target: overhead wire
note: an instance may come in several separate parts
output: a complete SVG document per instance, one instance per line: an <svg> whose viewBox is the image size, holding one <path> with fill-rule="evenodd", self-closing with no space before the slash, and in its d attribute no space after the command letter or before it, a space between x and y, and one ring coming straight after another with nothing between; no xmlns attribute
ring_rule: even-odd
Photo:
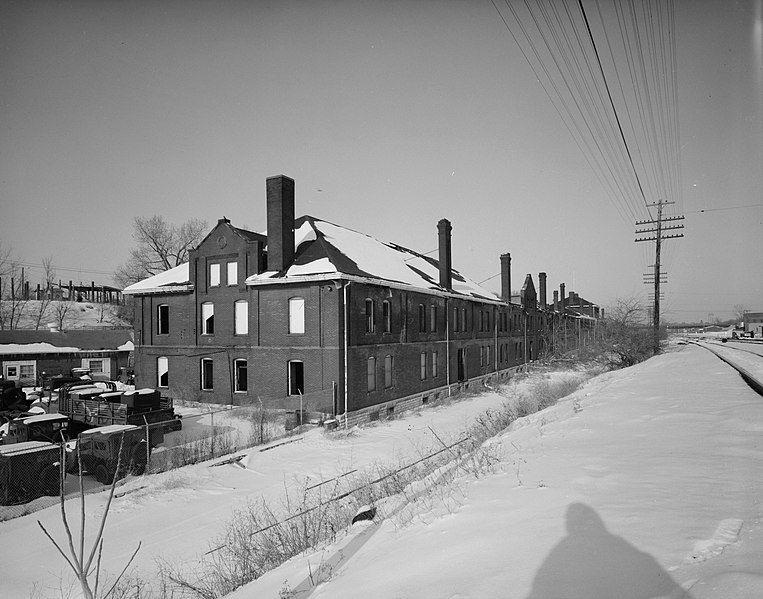
<svg viewBox="0 0 763 599"><path fill-rule="evenodd" d="M622 206L613 198L622 193L616 187L616 183L606 176L605 168L599 163L598 158L576 121L568 106L561 101L563 97L554 80L548 71L521 20L507 0L503 0L526 41L527 40L534 58L538 66L530 58L501 11L499 9L494 0L490 0L499 17L520 51L525 60L535 75L538 82L581 152L584 158L602 185L612 193L608 198L617 211L621 218L627 222L628 218L624 213ZM549 87L553 88L554 94L550 92Z"/></svg>

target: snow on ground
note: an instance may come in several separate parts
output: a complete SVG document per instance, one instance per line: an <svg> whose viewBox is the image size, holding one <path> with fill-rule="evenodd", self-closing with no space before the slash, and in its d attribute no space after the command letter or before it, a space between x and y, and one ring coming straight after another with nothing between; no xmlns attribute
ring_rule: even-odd
<svg viewBox="0 0 763 599"><path fill-rule="evenodd" d="M279 597L279 593L298 590L292 597L334 598L488 598L619 598L684 597L715 599L763 597L763 503L763 399L752 391L731 368L700 347L686 346L680 351L661 355L637 366L598 377L575 394L551 408L516 422L500 439L503 471L475 480L467 476L440 507L430 501L411 507L405 516L355 526L352 534L333 546L294 559L236 592L230 597ZM322 564L328 564L327 581L312 590L311 580Z"/></svg>
<svg viewBox="0 0 763 599"><path fill-rule="evenodd" d="M725 344L721 343L702 343L702 345L708 345L715 351L759 380L763 380L763 345L757 344L734 342L729 342Z"/></svg>
<svg viewBox="0 0 763 599"><path fill-rule="evenodd" d="M442 438L458 434L480 413L505 401L499 394L486 392L449 405L433 406L420 412L341 435L328 435L318 428L299 436L302 440L262 452L257 447L247 451L241 465L209 466L221 459L160 474L134 478L120 488L121 497L114 498L105 533L104 570L114 573L122 569L140 540L142 547L134 563L137 574L150 578L156 573L156 558L190 564L207 550L235 509L252 500L280 501L285 487L297 488L306 480L318 482L376 462L391 463L420 457L421 447L428 448L439 443L433 437L430 427ZM56 551L44 537L37 524L38 518L59 540L63 535L59 509L54 506L23 517L0 523L0 562L3 566L2 590L10 597L25 597L34 583L44 591L43 597L57 596L59 587L69 588L71 578ZM90 535L94 534L106 496L105 492L87 496L86 524ZM79 503L72 500L70 509L73 529L78 526Z"/></svg>
<svg viewBox="0 0 763 599"><path fill-rule="evenodd" d="M54 300L49 303L45 315L40 324L40 330L47 330L48 324L56 321L54 313L57 305L63 303L71 305L66 315L64 329L68 330L75 329L92 329L122 327L130 327L130 324L120 318L117 314L119 307L113 304L102 304L90 302L63 302ZM23 304L21 316L16 328L23 329L34 329L41 306L39 300L28 300ZM6 310L10 310L7 299L2 301L6 304Z"/></svg>
<svg viewBox="0 0 763 599"><path fill-rule="evenodd" d="M763 401L730 368L704 349L690 345L628 369L599 376L558 405L516 422L509 431L492 441L492 452L502 459L497 471L476 480L466 474L447 492L410 505L398 504L396 516L373 523L356 524L340 542L309 555L299 556L235 593L233 597L280 597L283 590L305 590L291 596L325 598L538 598L557 597L616 598L679 597L685 588L693 599L763 596L763 531L760 526L763 488ZM157 557L192 567L237 507L256 498L277 502L285 489L304 481L317 482L378 461L388 464L420 456L422 449L438 445L428 426L442 438L455 438L478 414L505 401L500 395L488 391L453 404L433 407L343 435L327 435L317 429L304 434L299 441L267 451L249 450L241 463L217 467L201 464L129 481L113 503L106 530L103 567L112 574L122 567L140 540L144 544L135 562L137 573L151 579ZM34 582L47 598L72 579L36 524L38 518L59 539L62 533L57 507L0 524L4 597L27 597ZM106 494L88 495L87 529L93 534ZM309 574L337 557L328 581L312 590ZM69 510L76 526L79 507L75 501Z"/></svg>

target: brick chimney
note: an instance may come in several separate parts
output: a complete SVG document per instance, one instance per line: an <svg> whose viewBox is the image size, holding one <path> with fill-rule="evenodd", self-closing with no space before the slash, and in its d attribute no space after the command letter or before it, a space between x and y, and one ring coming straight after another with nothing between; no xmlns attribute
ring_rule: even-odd
<svg viewBox="0 0 763 599"><path fill-rule="evenodd" d="M501 297L506 303L510 303L511 299L511 253L507 253L500 256L501 268Z"/></svg>
<svg viewBox="0 0 763 599"><path fill-rule="evenodd" d="M267 258L268 270L273 271L284 271L292 264L294 256L294 180L283 175L266 178L267 206L267 236L268 254Z"/></svg>
<svg viewBox="0 0 763 599"><path fill-rule="evenodd" d="M452 271L451 248L451 235L452 227L450 222L446 219L441 219L437 226L438 230L439 266L439 282L440 286L447 290L452 290Z"/></svg>
<svg viewBox="0 0 763 599"><path fill-rule="evenodd" d="M559 311L559 292L560 291L556 290L553 293L553 307L554 311Z"/></svg>
<svg viewBox="0 0 763 599"><path fill-rule="evenodd" d="M547 277L547 273L543 272L539 272L539 302L541 310L545 310L547 306L547 296L546 289Z"/></svg>
<svg viewBox="0 0 763 599"><path fill-rule="evenodd" d="M566 303L565 287L565 283L561 283L559 291L561 307L561 311L564 311L566 307L567 301Z"/></svg>

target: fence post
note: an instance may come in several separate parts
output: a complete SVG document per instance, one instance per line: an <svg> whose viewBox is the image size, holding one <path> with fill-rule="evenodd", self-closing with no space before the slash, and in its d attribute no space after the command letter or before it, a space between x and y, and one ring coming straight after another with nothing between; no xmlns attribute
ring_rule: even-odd
<svg viewBox="0 0 763 599"><path fill-rule="evenodd" d="M142 416L144 421L146 430L146 466L143 474L147 476L150 465L150 446L151 442L150 437L150 429L145 414Z"/></svg>
<svg viewBox="0 0 763 599"><path fill-rule="evenodd" d="M214 421L214 411L210 412L212 432L211 441L211 457L214 458L215 456L215 434Z"/></svg>

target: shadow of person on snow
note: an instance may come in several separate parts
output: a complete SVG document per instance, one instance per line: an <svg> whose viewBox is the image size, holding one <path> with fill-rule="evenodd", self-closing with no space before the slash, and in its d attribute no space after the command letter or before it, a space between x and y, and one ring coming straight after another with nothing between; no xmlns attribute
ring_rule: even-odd
<svg viewBox="0 0 763 599"><path fill-rule="evenodd" d="M637 549L622 538L609 533L596 511L581 502L568 505L566 517L567 536L553 548L535 575L532 590L526 599L651 599L656 598L691 599L691 595L678 585L653 557Z"/></svg>

